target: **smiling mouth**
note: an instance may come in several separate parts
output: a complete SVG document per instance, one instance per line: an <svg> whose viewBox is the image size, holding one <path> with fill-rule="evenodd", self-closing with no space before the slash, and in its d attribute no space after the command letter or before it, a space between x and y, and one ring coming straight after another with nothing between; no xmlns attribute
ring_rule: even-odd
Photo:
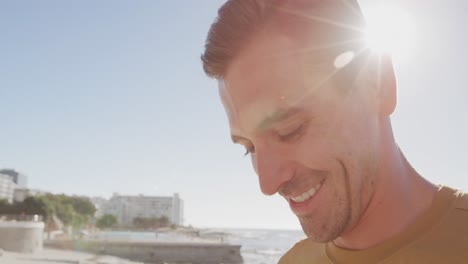
<svg viewBox="0 0 468 264"><path fill-rule="evenodd" d="M288 198L288 200L292 200L295 203L301 203L310 200L315 195L322 185L323 183L323 181L322 181L302 194L298 196L294 197Z"/></svg>

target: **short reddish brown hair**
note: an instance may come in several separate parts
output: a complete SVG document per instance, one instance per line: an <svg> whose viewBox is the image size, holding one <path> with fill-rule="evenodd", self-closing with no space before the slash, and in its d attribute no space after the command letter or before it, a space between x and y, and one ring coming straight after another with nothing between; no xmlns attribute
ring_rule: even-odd
<svg viewBox="0 0 468 264"><path fill-rule="evenodd" d="M313 31L313 24L322 23L329 23L331 18L337 24L363 27L362 15L356 0L228 0L218 11L218 16L209 30L205 45L205 52L201 57L205 73L209 76L218 79L223 78L229 65L242 49L248 45L256 34L267 29L282 34L292 36L298 41L302 40ZM344 38L343 35L350 35L350 29L345 26L338 29L335 24L335 34L333 38ZM331 6L335 8L332 16L321 11ZM313 19L308 15L313 14Z"/></svg>

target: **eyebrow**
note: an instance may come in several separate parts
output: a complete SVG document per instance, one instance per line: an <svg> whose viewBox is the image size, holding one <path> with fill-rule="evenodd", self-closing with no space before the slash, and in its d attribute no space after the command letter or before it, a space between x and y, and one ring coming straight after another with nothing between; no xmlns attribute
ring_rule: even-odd
<svg viewBox="0 0 468 264"><path fill-rule="evenodd" d="M280 122L297 115L303 111L303 109L298 107L292 107L290 108L277 110L270 114L264 119L260 122L257 128L260 130L265 130L272 126L274 124ZM231 134L231 138L234 143L239 143L239 141L248 141L248 139L234 134Z"/></svg>
<svg viewBox="0 0 468 264"><path fill-rule="evenodd" d="M261 130L265 130L272 126L273 124L278 123L285 120L297 115L302 112L303 109L298 107L292 107L290 108L284 109L280 109L275 111L271 114L267 116L264 120L261 121L258 127Z"/></svg>

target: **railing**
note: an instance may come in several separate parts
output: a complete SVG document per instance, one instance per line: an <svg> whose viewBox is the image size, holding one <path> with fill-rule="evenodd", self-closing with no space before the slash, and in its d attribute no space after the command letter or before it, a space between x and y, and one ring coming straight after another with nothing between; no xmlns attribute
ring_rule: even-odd
<svg viewBox="0 0 468 264"><path fill-rule="evenodd" d="M4 221L5 222L14 222L12 221L21 222L41 222L43 221L43 217L44 216L35 214L36 215L24 215L26 214L16 215L4 214L0 214L0 222Z"/></svg>

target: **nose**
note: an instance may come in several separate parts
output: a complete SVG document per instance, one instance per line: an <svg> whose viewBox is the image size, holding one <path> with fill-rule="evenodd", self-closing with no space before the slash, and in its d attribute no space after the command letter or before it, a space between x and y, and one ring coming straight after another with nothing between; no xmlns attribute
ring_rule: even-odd
<svg viewBox="0 0 468 264"><path fill-rule="evenodd" d="M258 176L259 180L259 184L262 192L266 195L272 195L276 193L279 189L281 185L289 180L293 177L294 173L294 169L286 154L282 153L277 149L269 148L266 146L256 146L256 150L254 155L252 155L252 163L255 170Z"/></svg>

